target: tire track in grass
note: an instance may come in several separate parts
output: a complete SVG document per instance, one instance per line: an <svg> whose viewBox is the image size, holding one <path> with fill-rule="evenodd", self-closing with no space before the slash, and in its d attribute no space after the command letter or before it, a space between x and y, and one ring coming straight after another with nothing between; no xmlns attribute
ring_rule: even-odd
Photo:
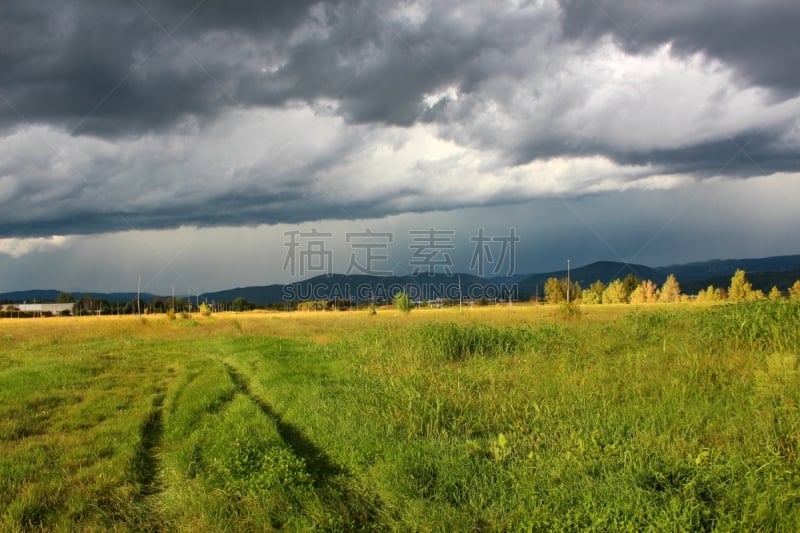
<svg viewBox="0 0 800 533"><path fill-rule="evenodd" d="M284 421L280 415L265 401L252 392L246 377L231 365L224 363L226 369L238 392L244 395L251 401L269 418L274 421L277 430L281 438L297 456L303 459L316 483L325 484L331 477L347 473L342 467L334 463L330 457L321 449L314 444L305 434L293 425Z"/></svg>
<svg viewBox="0 0 800 533"><path fill-rule="evenodd" d="M376 494L366 494L361 490L356 489L357 485L348 469L335 463L327 453L311 441L300 429L284 420L271 405L252 391L246 376L233 366L227 363L223 363L237 390L255 404L265 416L274 421L278 434L295 455L304 460L320 498L326 501L332 509L337 509L345 514L352 530L383 530L378 513L384 507Z"/></svg>
<svg viewBox="0 0 800 533"><path fill-rule="evenodd" d="M174 414L178 406L185 389L189 387L198 376L200 372L197 370L190 370L188 372L188 376L184 381L180 382L174 395L174 397L168 410L169 415ZM170 374L174 376L175 372L174 369Z"/></svg>
<svg viewBox="0 0 800 533"><path fill-rule="evenodd" d="M140 429L140 438L131 462L131 473L134 481L139 488L137 498L138 499L155 494L160 490L157 480L159 461L156 453L161 443L163 431L163 407L165 396L164 392L160 391L153 400L152 407Z"/></svg>

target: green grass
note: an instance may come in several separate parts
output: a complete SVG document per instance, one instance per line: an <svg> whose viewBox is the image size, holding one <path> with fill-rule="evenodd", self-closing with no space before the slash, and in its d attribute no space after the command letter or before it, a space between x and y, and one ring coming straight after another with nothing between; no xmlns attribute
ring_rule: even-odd
<svg viewBox="0 0 800 533"><path fill-rule="evenodd" d="M556 308L530 307L452 311L353 313L244 314L187 320L81 319L3 320L0 329L0 530L160 530L211 531L295 530L502 531L545 530L800 530L800 373L798 369L799 307L794 302L709 306L588 307L567 317Z"/></svg>

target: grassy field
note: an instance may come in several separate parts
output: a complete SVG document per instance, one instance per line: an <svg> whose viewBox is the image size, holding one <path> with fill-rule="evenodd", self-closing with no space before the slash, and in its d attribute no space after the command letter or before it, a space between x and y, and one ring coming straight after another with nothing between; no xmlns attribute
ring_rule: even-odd
<svg viewBox="0 0 800 533"><path fill-rule="evenodd" d="M0 530L128 531L391 530L405 531L644 530L751 530L800 531L800 303L756 303L710 307L697 305L585 306L579 319L565 320L557 307L527 306L394 312L243 313L170 321L163 317L50 318L0 321Z"/></svg>

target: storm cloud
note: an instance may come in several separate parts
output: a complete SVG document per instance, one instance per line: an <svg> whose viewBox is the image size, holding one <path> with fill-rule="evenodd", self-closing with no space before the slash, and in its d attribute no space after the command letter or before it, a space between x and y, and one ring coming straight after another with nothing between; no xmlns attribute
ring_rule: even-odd
<svg viewBox="0 0 800 533"><path fill-rule="evenodd" d="M0 16L0 237L31 238L185 226L235 226L381 217L396 214L515 204L537 199L582 197L634 189L667 189L709 178L741 179L774 174L796 177L800 164L800 40L800 3L780 0L722 2L535 1L271 2L35 0L5 2Z"/></svg>
<svg viewBox="0 0 800 533"><path fill-rule="evenodd" d="M679 57L688 57L698 53L731 67L736 73L736 80L741 86L758 85L772 91L777 98L793 98L800 89L800 70L791 66L800 54L800 41L796 36L800 18L800 6L792 0L780 0L764 2L756 0L713 0L708 2L674 1L657 0L649 2L640 2L628 0L601 0L595 1L561 0L563 29L566 37L592 43L609 34L619 46L628 53L639 54L646 53L663 44L670 44L672 53Z"/></svg>

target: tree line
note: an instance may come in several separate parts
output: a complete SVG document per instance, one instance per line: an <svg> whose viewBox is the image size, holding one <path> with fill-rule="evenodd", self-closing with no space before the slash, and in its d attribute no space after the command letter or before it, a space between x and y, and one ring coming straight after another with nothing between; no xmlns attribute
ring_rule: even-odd
<svg viewBox="0 0 800 533"><path fill-rule="evenodd" d="M545 301L549 303L612 304L629 303L633 304L672 303L689 301L704 302L728 301L733 302L763 300L767 299L776 301L788 298L800 300L800 280L795 281L785 294L775 285L766 295L761 289L754 289L747 279L745 271L740 269L735 272L726 288L711 285L693 295L684 294L676 277L671 273L660 287L651 280L643 280L630 273L622 279L617 278L607 284L599 280L584 288L579 282L555 277L548 278L544 286ZM259 308L284 311L307 310L347 310L367 306L374 310L374 305L344 300L287 301L263 306L256 305L241 297L225 302L200 303L187 298L156 297L146 301L134 299L122 302L110 302L104 299L85 295L77 299L70 293L60 293L56 299L57 303L73 303L73 315L146 314L164 313L171 315L198 312L205 315L213 312L228 311L241 312ZM0 316L21 316L16 304L0 306ZM404 311L411 308L410 298L399 302L396 297L390 303ZM444 300L441 305L458 305L458 300ZM476 305L487 305L488 301L480 299L470 303Z"/></svg>
<svg viewBox="0 0 800 533"><path fill-rule="evenodd" d="M584 304L613 304L626 303L641 304L662 302L667 303L686 301L711 302L716 301L728 301L732 302L751 301L768 299L777 301L785 298L800 299L800 280L795 281L786 294L774 285L767 295L761 289L754 289L747 279L745 271L740 269L733 274L728 287L715 287L711 285L694 295L682 294L679 282L672 273L660 287L651 280L643 280L630 273L622 279L615 279L607 284L599 280L584 288L578 282L556 277L548 278L544 286L545 300L550 303L574 302Z"/></svg>

